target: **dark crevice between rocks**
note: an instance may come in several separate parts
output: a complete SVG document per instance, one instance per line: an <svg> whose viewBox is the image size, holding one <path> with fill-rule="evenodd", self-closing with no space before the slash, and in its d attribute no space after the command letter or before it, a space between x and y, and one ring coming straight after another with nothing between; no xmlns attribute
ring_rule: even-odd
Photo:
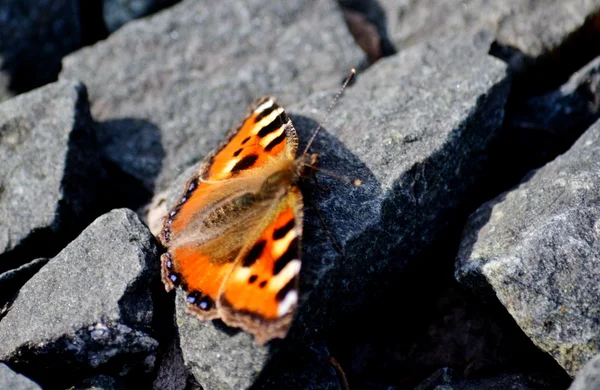
<svg viewBox="0 0 600 390"><path fill-rule="evenodd" d="M387 29L387 17L384 9L377 0L337 0L340 6L347 26L357 45L365 52L367 59L365 62L358 66L358 72L362 71L381 58L393 55L397 52L394 46L388 36Z"/></svg>
<svg viewBox="0 0 600 390"><path fill-rule="evenodd" d="M486 179L481 184L479 198L483 201L492 199L520 183L528 172L541 167L569 149L574 142L595 122L600 118L600 60L596 60L581 71L584 80L573 80L561 88L523 100L512 93L506 106L505 117L501 131L489 148L490 165Z"/></svg>
<svg viewBox="0 0 600 390"><path fill-rule="evenodd" d="M80 17L81 23L82 45L85 46L91 45L108 37L109 33L104 21L103 12L103 0L79 0Z"/></svg>
<svg viewBox="0 0 600 390"><path fill-rule="evenodd" d="M143 372L138 372L142 377L127 375L127 382L136 384L138 388L142 382L145 388L155 388L159 389L170 388L164 384L181 379L174 378L170 371L174 371L179 375L184 369L178 336L175 330L174 303L172 294L165 294L164 286L159 277L158 259L152 259L153 263L149 265L156 277L152 279L150 286L146 284L144 278L139 278L128 288L128 292L124 295L125 299L119 302L121 314L126 320L131 314L139 311L131 308L138 305L138 297L143 295L146 289L150 289L150 296L152 300L152 314L151 327L146 330L159 344L156 354L156 362L153 373ZM136 318L130 318L128 323L135 323Z"/></svg>
<svg viewBox="0 0 600 390"><path fill-rule="evenodd" d="M490 49L490 54L508 63L514 74L514 82L511 100L515 102L521 101L535 95L542 94L557 88L562 84L575 72L600 54L600 12L587 17L582 27L570 34L564 42L556 49L539 58L533 58L524 54L512 47L508 47L495 42Z"/></svg>
<svg viewBox="0 0 600 390"><path fill-rule="evenodd" d="M339 361L348 376L350 388L379 389L391 386L397 389L412 389L440 368L449 366L465 379L482 378L512 371L534 374L545 385L531 388L564 390L572 380L551 357L537 348L523 333L498 301L482 302L480 297L461 287L454 279L454 257L458 249L462 228L466 220L463 209L463 216L452 224L424 251L405 268L401 267L374 281L366 289L379 292L369 305L335 328L330 334L329 343L332 353Z"/></svg>
<svg viewBox="0 0 600 390"><path fill-rule="evenodd" d="M137 212L142 221L146 221L144 208L150 204L155 190L155 180L161 171L165 152L162 145L160 129L154 124L145 120L130 118L122 118L97 123L95 129L103 166L107 173L107 178L101 187L99 196L102 212L107 212L116 208L128 208Z"/></svg>
<svg viewBox="0 0 600 390"><path fill-rule="evenodd" d="M135 211L149 203L152 197L152 190L146 187L143 182L132 176L126 173L116 164L112 161L102 157L101 161L107 173L107 179L100 191L99 196L101 203L101 207L98 211L98 216L113 209L120 208L128 208Z"/></svg>

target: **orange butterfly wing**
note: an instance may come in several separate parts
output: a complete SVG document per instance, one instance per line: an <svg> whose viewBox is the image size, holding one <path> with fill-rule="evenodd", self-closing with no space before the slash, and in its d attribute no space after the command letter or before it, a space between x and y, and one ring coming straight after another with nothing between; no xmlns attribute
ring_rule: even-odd
<svg viewBox="0 0 600 390"><path fill-rule="evenodd" d="M256 292L253 299L244 299L233 281L224 286L236 263L244 264L242 257L247 255L251 248L248 243L258 239L254 236L264 228L259 240L282 223L278 212L295 216L294 232L300 239L302 198L296 186L290 186L290 180L276 180L268 186L268 194L264 189L266 180L293 165L297 147L297 135L284 110L270 97L263 97L251 105L243 121L230 134L226 142L212 155L207 158L197 174L186 183L183 195L165 220L159 239L168 251L161 256L163 281L168 291L179 284L187 293L188 309L203 320L222 317L225 322L255 332L239 322L244 313L264 318L268 324L273 324L277 296L262 299ZM270 259L256 263L254 267L267 267ZM291 295L283 304L293 308ZM222 292L226 293L227 300L218 299ZM281 331L272 337L281 337ZM299 251L296 257L299 263Z"/></svg>

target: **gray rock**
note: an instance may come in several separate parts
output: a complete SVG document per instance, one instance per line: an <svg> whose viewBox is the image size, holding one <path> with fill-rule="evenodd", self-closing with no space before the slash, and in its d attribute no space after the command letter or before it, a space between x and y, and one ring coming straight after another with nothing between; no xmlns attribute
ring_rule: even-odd
<svg viewBox="0 0 600 390"><path fill-rule="evenodd" d="M528 59L536 61L566 44L570 45L569 40L589 39L586 31L576 37L580 29L588 23L592 29L594 15L600 11L600 6L595 0L530 0L526 1L510 0L501 2L486 0L453 0L441 2L436 0L411 0L405 1L381 0L380 4L384 11L391 41L400 49L455 31L468 31L488 27L496 30L496 39L498 44L519 53L521 61ZM519 60L513 58L512 64L518 67ZM370 8L376 8L376 2L368 1L375 4ZM566 62L572 59L562 58Z"/></svg>
<svg viewBox="0 0 600 390"><path fill-rule="evenodd" d="M600 4L595 0L572 0L568 1L558 0L547 1L541 0L525 1L525 7L520 7L519 13L515 10L501 19L498 26L497 37L498 44L518 50L524 57L537 58L545 56L560 48L569 39L587 23L593 23L593 19L600 10Z"/></svg>
<svg viewBox="0 0 600 390"><path fill-rule="evenodd" d="M4 364L0 363L0 389L21 390L42 390L37 384L26 377L17 373L13 371L8 367Z"/></svg>
<svg viewBox="0 0 600 390"><path fill-rule="evenodd" d="M525 5L523 1L517 0L498 1L482 0L450 0L446 1L430 0L408 0L404 1L388 0L380 0L381 7L385 10L386 20L390 38L399 51L411 46L457 31L463 32L487 27L494 28L502 17L512 10L518 11Z"/></svg>
<svg viewBox="0 0 600 390"><path fill-rule="evenodd" d="M41 258L32 261L16 269L10 270L4 273L0 274L0 307L2 307L17 291L23 285L50 260L45 258Z"/></svg>
<svg viewBox="0 0 600 390"><path fill-rule="evenodd" d="M494 53L508 62L514 73L516 87L513 91L516 95L525 94L529 96L534 93L545 92L558 86L574 72L596 56L597 52L588 49L597 41L597 20L600 13L600 4L595 0L555 0L549 1L534 0L525 2L526 6L519 11L515 10L501 19L498 25Z"/></svg>
<svg viewBox="0 0 600 390"><path fill-rule="evenodd" d="M0 360L4 360L43 384L68 385L98 370L119 375L138 370L144 371L153 369L157 343L151 329L154 306L151 290L157 284L158 266L157 248L153 237L132 211L124 209L113 211L99 218L23 286L0 324Z"/></svg>
<svg viewBox="0 0 600 390"><path fill-rule="evenodd" d="M252 336L238 329L229 328L220 321L202 322L195 317L185 313L185 296L179 289L176 299L176 312L178 335L180 342L181 355L190 372L204 389L239 389L252 387L258 389L286 388L291 389L339 389L339 382L333 367L327 363L323 347L312 341L303 345L273 344L267 347L257 347L254 343ZM186 379L185 374L178 379Z"/></svg>
<svg viewBox="0 0 600 390"><path fill-rule="evenodd" d="M600 355L597 355L589 361L577 374L573 382L569 388L569 390L587 390L596 389L600 388Z"/></svg>
<svg viewBox="0 0 600 390"><path fill-rule="evenodd" d="M79 7L79 0L64 0L50 1L28 0L22 1L0 0L0 35L2 39L0 43L0 62L2 66L2 73L10 78L10 88L22 92L55 81L61 68L61 61L62 57L80 47L82 42ZM0 92L0 99L8 97L12 93L5 90Z"/></svg>
<svg viewBox="0 0 600 390"><path fill-rule="evenodd" d="M359 76L354 85L348 89L310 150L321 154L320 166L338 174L362 180L363 185L357 188L324 175L319 175L319 182L329 188L321 192L307 184L303 243L304 249L301 282L302 302L288 338L299 344L311 345L314 336L363 303L372 295L363 288L375 277L395 267L402 267L434 239L452 219L452 211L463 203L469 190L479 176L485 149L502 122L504 104L508 91L505 64L485 54L477 44L479 37L454 36L431 44L419 45L407 51L381 61ZM219 321L201 322L183 312L184 298L178 295L176 313L184 359L203 387L247 387L269 359L282 362L287 354L277 354L278 343L258 348L247 333L224 327ZM336 91L315 94L308 99L287 109L304 145ZM337 254L312 208L314 204L319 208L330 231L343 250L343 255ZM194 168L190 168L172 186L166 203L171 206L180 195L179 191Z"/></svg>
<svg viewBox="0 0 600 390"><path fill-rule="evenodd" d="M89 222L92 210L96 203L98 184L103 174L95 144L92 121L89 110L86 89L81 83L64 81L55 83L29 93L18 96L0 105L0 271L16 267L37 257L53 255Z"/></svg>
<svg viewBox="0 0 600 390"><path fill-rule="evenodd" d="M359 63L363 55L350 36L334 1L311 0L276 2L230 0L209 4L187 0L154 16L129 23L107 39L65 58L61 78L81 79L89 88L93 116L104 125L98 131L106 133L104 155L127 173L142 181L150 188L164 189L182 170L196 162L218 145L229 128L237 122L249 103L264 94L274 94L285 104L307 97L311 92L337 88L347 71ZM118 131L111 130L115 124L120 126ZM134 121L141 118L145 123Z"/></svg>
<svg viewBox="0 0 600 390"><path fill-rule="evenodd" d="M249 334L238 330L228 328L219 321L203 322L185 312L185 295L178 289L176 300L176 314L180 343L183 359L190 371L203 388L234 389L249 388L260 373L269 358L269 349L265 347L257 347Z"/></svg>
<svg viewBox="0 0 600 390"><path fill-rule="evenodd" d="M104 21L109 31L113 32L119 28L124 24L134 19L148 15L159 9L167 7L174 4L180 0L105 0L102 4Z"/></svg>
<svg viewBox="0 0 600 390"><path fill-rule="evenodd" d="M475 290L476 294L493 300L494 294L506 308L521 328L536 345L549 353L572 377L586 361L600 350L600 289L596 277L599 261L597 239L600 210L598 204L600 152L597 146L600 138L600 122L596 122L573 146L569 151L542 168L529 174L518 187L481 206L470 218L465 229L456 264L456 276L459 281Z"/></svg>

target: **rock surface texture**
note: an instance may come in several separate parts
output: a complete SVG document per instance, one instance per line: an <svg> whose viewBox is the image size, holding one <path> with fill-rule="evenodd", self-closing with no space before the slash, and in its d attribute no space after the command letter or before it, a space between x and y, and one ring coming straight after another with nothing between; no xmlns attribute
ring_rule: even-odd
<svg viewBox="0 0 600 390"><path fill-rule="evenodd" d="M58 388L251 389L441 389L507 388L565 390L582 367L573 388L593 387L598 364L586 362L600 353L600 201L600 46L600 4L590 0L449 0L377 0L225 1L125 0L19 3L0 0L0 29L8 39L0 44L0 112L0 362L0 385ZM323 125L307 152L320 154L315 181L303 179L303 226L299 302L288 336L259 347L251 335L217 320L201 321L187 313L183 291L166 294L160 279L160 249L155 238L167 212L180 198L185 183L239 121L249 104L262 95L273 95L285 109L298 132L300 153L319 124ZM327 110L351 68L359 72L332 110ZM60 81L23 93L58 77Z"/></svg>
<svg viewBox="0 0 600 390"><path fill-rule="evenodd" d="M157 284L157 249L153 238L134 213L128 210L116 210L99 218L24 285L10 305L0 324L0 360L6 361L16 370L26 372L40 383L59 386L97 370L110 371L117 373L132 370L153 370L158 343L152 331L154 308L152 286Z"/></svg>
<svg viewBox="0 0 600 390"><path fill-rule="evenodd" d="M593 358L582 368L569 388L569 390L580 390L593 389L600 388L600 355L598 355Z"/></svg>
<svg viewBox="0 0 600 390"><path fill-rule="evenodd" d="M22 95L0 105L0 270L6 270L23 264L32 257L53 255L76 234L90 218L91 209L95 206L99 182L103 174L95 141L85 87L79 82L58 82Z"/></svg>

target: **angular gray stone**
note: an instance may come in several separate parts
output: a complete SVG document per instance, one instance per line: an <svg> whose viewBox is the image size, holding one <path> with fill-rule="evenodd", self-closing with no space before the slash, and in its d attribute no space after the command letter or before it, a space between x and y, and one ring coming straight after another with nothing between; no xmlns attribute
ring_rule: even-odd
<svg viewBox="0 0 600 390"><path fill-rule="evenodd" d="M385 10L386 22L391 40L398 50L403 50L413 45L443 36L449 33L462 32L484 28L494 28L502 17L512 10L518 10L524 6L524 2L520 0L495 1L485 0L449 0L445 1L431 0L409 0L405 1L387 0L380 0L381 7Z"/></svg>
<svg viewBox="0 0 600 390"><path fill-rule="evenodd" d="M597 19L600 11L600 4L595 0L550 0L534 0L532 1L524 2L525 6L508 14L501 19L498 26L497 37L498 44L515 49L525 56L531 58L536 58L546 56L560 47L576 32L587 23L593 23L593 18ZM567 57L561 60L568 61Z"/></svg>
<svg viewBox="0 0 600 390"><path fill-rule="evenodd" d="M131 210L121 209L106 214L95 221L23 286L0 323L0 360L4 360L43 384L71 384L98 370L120 374L130 371L153 369L157 344L151 329L154 306L151 291L158 281L158 257L154 238Z"/></svg>
<svg viewBox="0 0 600 390"><path fill-rule="evenodd" d="M520 52L511 60L512 66L523 67L522 61L536 60L549 54L567 42L586 23L593 25L593 19L600 10L600 4L594 0L510 0L501 2L486 0L453 0L440 2L436 0L411 0L407 1L381 0L381 7L385 10L386 20L391 41L401 50L414 44L457 31L463 32L484 27L493 28L496 32L496 40L499 45ZM589 39L585 32L580 38ZM563 58L564 62L571 58Z"/></svg>
<svg viewBox="0 0 600 390"><path fill-rule="evenodd" d="M0 389L21 390L42 390L37 384L26 377L17 373L13 371L8 367L4 364L0 363Z"/></svg>
<svg viewBox="0 0 600 390"><path fill-rule="evenodd" d="M577 374L573 382L569 388L569 390L577 390L600 389L600 355L597 355L589 361Z"/></svg>
<svg viewBox="0 0 600 390"><path fill-rule="evenodd" d="M257 347L251 335L238 329L228 327L218 320L207 322L200 321L195 317L185 312L185 296L179 289L176 298L176 314L179 343L184 364L202 387L208 389L243 389L252 387L258 389L284 388L293 389L339 389L339 382L333 367L328 364L319 346L312 342L301 345L288 345L274 344L264 347Z"/></svg>
<svg viewBox="0 0 600 390"><path fill-rule="evenodd" d="M176 298L176 317L181 349L184 362L192 374L203 388L234 389L249 388L260 373L269 358L269 347L256 347L252 337L248 333L234 329L229 329L221 323L213 321L203 322L189 314L185 313L185 296L179 289Z"/></svg>
<svg viewBox="0 0 600 390"><path fill-rule="evenodd" d="M180 0L106 0L102 3L103 9L103 16L106 27L108 28L109 32L113 32L119 28L124 24L134 19L148 15L157 10L174 4Z"/></svg>
<svg viewBox="0 0 600 390"><path fill-rule="evenodd" d="M359 63L363 55L350 36L335 2L310 0L277 2L231 0L207 4L193 0L187 0L151 17L131 22L105 40L65 58L61 78L81 79L89 88L94 118L103 123L98 131L105 145L104 155L127 173L140 180L150 188L164 189L183 169L196 162L218 145L225 133L245 111L248 104L263 94L276 95L284 105L303 98L314 92L338 87L346 72Z"/></svg>
<svg viewBox="0 0 600 390"><path fill-rule="evenodd" d="M515 75L515 87L513 91L516 96L524 94L529 96L533 93L545 92L558 86L573 73L596 56L597 52L588 48L594 47L597 40L597 31L600 18L600 3L595 0L553 0L549 1L533 0L528 2L523 2L526 6L507 14L499 21L496 36L496 44L493 50L495 54L508 62Z"/></svg>
<svg viewBox="0 0 600 390"><path fill-rule="evenodd" d="M521 328L536 345L549 353L572 377L583 364L600 351L600 288L597 277L600 261L599 249L600 209L599 202L600 178L597 173L600 168L600 122L596 122L567 152L542 168L527 175L519 186L482 205L470 218L465 228L456 264L456 277L462 283L472 288L478 295L493 299L495 294Z"/></svg>
<svg viewBox="0 0 600 390"><path fill-rule="evenodd" d="M50 1L28 0L21 1L1 0L0 5L0 59L3 74L10 79L10 85L20 91L29 90L56 80L58 74L61 68L61 60L63 56L75 50L81 46L82 42L79 7L79 0L62 0ZM11 92L0 91L0 99L10 96Z"/></svg>
<svg viewBox="0 0 600 390"><path fill-rule="evenodd" d="M103 176L93 133L93 125L88 106L86 89L81 83L62 81L16 97L0 105L0 271L16 267L37 257L53 255L90 221L92 209L95 205L99 181Z"/></svg>
<svg viewBox="0 0 600 390"><path fill-rule="evenodd" d="M359 188L320 174L319 182L329 188L322 191L308 184L304 195L305 211L301 281L301 303L288 338L300 344L311 345L315 334L324 330L372 296L362 288L375 278L393 267L402 267L434 239L452 219L452 210L461 206L479 175L486 148L502 122L504 105L508 91L505 64L481 51L479 36L455 36L430 44L419 45L395 56L382 60L359 76L333 111L324 129L317 137L310 151L320 153L322 168L363 181ZM177 296L177 319L184 359L202 386L247 387L269 359L285 360L285 353L277 354L277 343L261 347L256 346L249 334L225 327L218 322L201 322L184 312L184 296ZM318 121L322 118L336 90L317 94L287 109L299 134L301 150ZM195 168L190 168L175 181L166 197L169 207L179 197L183 184ZM319 208L329 229L342 248L343 256L337 253L314 212L312 203Z"/></svg>

